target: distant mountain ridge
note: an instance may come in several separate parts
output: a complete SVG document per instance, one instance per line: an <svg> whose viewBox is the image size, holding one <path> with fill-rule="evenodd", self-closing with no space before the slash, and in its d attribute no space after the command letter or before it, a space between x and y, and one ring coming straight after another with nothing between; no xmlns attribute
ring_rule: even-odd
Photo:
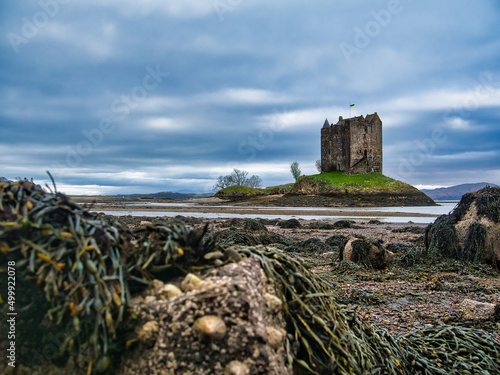
<svg viewBox="0 0 500 375"><path fill-rule="evenodd" d="M167 192L157 192L159 193L145 194L122 194L116 195L117 197L132 198L139 198L143 197L160 198L178 200L190 199L199 198L204 198L213 195L212 193L203 193L199 194L195 193L189 193Z"/></svg>
<svg viewBox="0 0 500 375"><path fill-rule="evenodd" d="M430 197L434 200L460 200L464 194L472 192L477 191L487 186L494 187L498 185L490 183L481 182L479 183L474 183L462 184L445 188L427 189L419 189L424 193Z"/></svg>

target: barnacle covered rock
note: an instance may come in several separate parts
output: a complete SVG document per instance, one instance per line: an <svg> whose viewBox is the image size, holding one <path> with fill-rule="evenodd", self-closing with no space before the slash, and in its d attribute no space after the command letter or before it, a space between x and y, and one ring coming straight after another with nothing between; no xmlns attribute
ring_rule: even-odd
<svg viewBox="0 0 500 375"><path fill-rule="evenodd" d="M72 373L107 371L109 358L124 350L121 339L125 331L132 328L123 324L128 315L132 294L145 288L150 282L153 289L160 289L169 296L178 295L172 288L166 291L162 280L153 280L156 273L167 279L171 278L170 271L175 262L184 262L183 267L189 268L191 264L196 265L211 246L202 240L207 227L201 232L195 231L181 223L141 227L133 233L122 227L119 222L87 211L62 193L50 193L30 181L0 183L0 275L0 312L5 313L9 305L1 303L7 299L6 273L9 265L15 268L17 282L15 308L17 312L22 310L22 319L18 319L16 326L17 359L26 366L55 363L63 366L69 358L73 361ZM154 294L142 300L153 305L158 300ZM0 339L0 351L10 344L3 335Z"/></svg>
<svg viewBox="0 0 500 375"><path fill-rule="evenodd" d="M458 306L457 316L462 319L478 321L485 320L494 319L500 320L500 304L489 303L485 302L481 302L468 299L464 299Z"/></svg>
<svg viewBox="0 0 500 375"><path fill-rule="evenodd" d="M165 374L271 374L280 375L290 373L286 367L285 324L281 309L270 308L265 300L277 299L273 287L269 284L257 258L247 258L238 263L230 263L222 267L209 271L203 278L202 286L169 301L158 301L152 304L139 303L131 306L133 313L140 319L154 319L158 324L160 333L153 347L149 348L141 343L131 350L117 369L117 373L122 374L154 373L157 369L162 368Z"/></svg>

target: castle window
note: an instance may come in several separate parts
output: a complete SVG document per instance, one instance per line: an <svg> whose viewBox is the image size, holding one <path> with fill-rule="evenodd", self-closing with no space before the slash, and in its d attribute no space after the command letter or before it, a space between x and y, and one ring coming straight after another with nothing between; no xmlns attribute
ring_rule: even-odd
<svg viewBox="0 0 500 375"><path fill-rule="evenodd" d="M364 156L367 157L367 151L365 148L364 152Z"/></svg>
<svg viewBox="0 0 500 375"><path fill-rule="evenodd" d="M363 134L363 139L366 139L366 134Z"/></svg>

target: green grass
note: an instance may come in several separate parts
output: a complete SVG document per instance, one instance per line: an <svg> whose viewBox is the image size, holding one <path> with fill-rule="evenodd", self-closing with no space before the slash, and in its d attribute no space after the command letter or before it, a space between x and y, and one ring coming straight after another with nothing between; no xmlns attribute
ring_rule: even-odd
<svg viewBox="0 0 500 375"><path fill-rule="evenodd" d="M220 190L217 194L228 195L250 195L248 196L255 195L263 195L278 194L281 190L285 189L285 192L289 192L293 188L294 183L285 184L263 188L253 188L246 186L237 185L228 187Z"/></svg>
<svg viewBox="0 0 500 375"><path fill-rule="evenodd" d="M333 172L330 172L307 176L303 176L299 180L305 179L307 181L313 184L326 188L340 188L348 190L359 189L370 191L401 189L409 187L406 183L396 180L379 173L375 173L351 175L347 175L340 171Z"/></svg>
<svg viewBox="0 0 500 375"><path fill-rule="evenodd" d="M272 194L274 190L275 191L285 190L285 192L289 192L292 189L294 185L294 183L287 183L289 184L285 184L274 186L268 187L261 189L265 194Z"/></svg>
<svg viewBox="0 0 500 375"><path fill-rule="evenodd" d="M383 175L380 173L375 173L351 175L347 175L341 171L337 171L300 177L296 183L291 183L263 188L254 188L239 185L228 187L219 191L218 194L229 196L250 196L278 194L283 188L286 194L291 191L295 184L301 185L304 183L314 189L314 187L321 191L334 191L340 189L350 191L362 191L366 193L386 191L399 191L411 188L410 185Z"/></svg>
<svg viewBox="0 0 500 375"><path fill-rule="evenodd" d="M219 193L228 194L241 194L256 195L263 194L263 189L255 188L239 185L234 185L236 186L231 186L220 190Z"/></svg>

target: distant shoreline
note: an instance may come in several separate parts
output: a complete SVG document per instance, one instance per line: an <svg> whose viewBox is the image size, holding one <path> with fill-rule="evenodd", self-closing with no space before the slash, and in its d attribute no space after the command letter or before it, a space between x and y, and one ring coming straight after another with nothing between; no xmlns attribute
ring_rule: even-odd
<svg viewBox="0 0 500 375"><path fill-rule="evenodd" d="M86 205L88 209L97 212L112 213L119 215L124 214L151 215L157 213L159 217L164 213L177 213L181 215L197 214L216 215L263 216L277 216L323 217L336 217L371 218L375 217L388 218L394 217L437 218L439 214L406 212L404 207L395 211L377 210L377 207L370 207L365 210L361 209L354 210L347 207L323 207L319 208L299 207L246 206L213 197L188 200L176 201L165 199L157 199L146 201L138 199L107 197L79 197L74 200Z"/></svg>

